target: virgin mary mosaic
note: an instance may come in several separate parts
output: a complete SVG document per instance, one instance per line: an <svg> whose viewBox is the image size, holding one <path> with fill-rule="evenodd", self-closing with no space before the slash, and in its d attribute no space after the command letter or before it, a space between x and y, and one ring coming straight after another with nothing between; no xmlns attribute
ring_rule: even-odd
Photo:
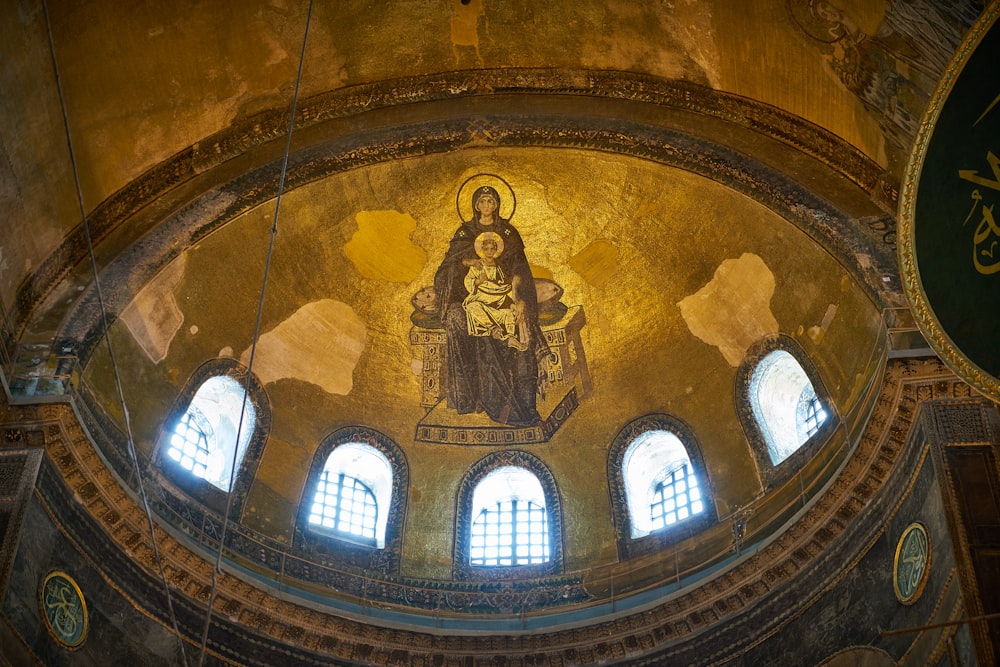
<svg viewBox="0 0 1000 667"><path fill-rule="evenodd" d="M416 294L411 343L424 347L424 404L433 408L417 428L417 440L474 444L543 442L576 405L575 379L582 375L589 392L589 379L578 334L585 321L580 306L569 309L560 300L562 291L554 281L538 280L532 274L522 237L510 220L517 205L512 188L500 177L482 174L469 178L459 191L458 208L462 219L435 274L433 285ZM554 407L561 408L553 421Z"/></svg>

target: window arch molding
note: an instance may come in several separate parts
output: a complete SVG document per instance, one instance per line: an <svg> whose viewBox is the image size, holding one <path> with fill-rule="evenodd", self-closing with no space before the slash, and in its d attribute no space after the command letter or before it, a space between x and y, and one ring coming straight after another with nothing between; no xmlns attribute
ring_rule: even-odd
<svg viewBox="0 0 1000 667"><path fill-rule="evenodd" d="M404 453L391 438L373 429L361 426L350 426L338 429L324 438L314 454L298 506L293 537L293 548L307 559L320 564L332 566L350 566L384 574L398 573L400 555L402 550L402 536L406 507L406 494L409 487L408 464ZM369 446L385 458L391 471L391 482L389 486L387 507L378 506L379 512L385 512L384 546L380 547L351 541L314 527L308 522L312 505L328 459L339 448L353 445Z"/></svg>
<svg viewBox="0 0 1000 667"><path fill-rule="evenodd" d="M228 505L231 519L238 520L242 513L247 496L256 474L271 427L271 412L268 397L258 379L237 360L228 358L217 358L205 362L194 371L182 389L163 422L152 459L156 474L167 477L171 484L208 509L223 516ZM254 418L252 424L243 424L242 429L253 428L228 493L210 482L196 476L173 461L167 454L169 440L178 421L185 415L198 392L206 382L217 377L231 378L242 389L246 389L247 402L251 405Z"/></svg>
<svg viewBox="0 0 1000 667"><path fill-rule="evenodd" d="M490 453L474 463L461 480L457 496L455 545L453 559L453 577L460 580L495 580L539 577L563 572L563 540L562 509L557 484L550 470L537 456L521 450L503 450ZM535 477L541 486L547 515L549 562L535 565L522 565L510 567L470 566L472 527L475 520L473 503L475 491L481 482L492 473L507 467L524 468Z"/></svg>
<svg viewBox="0 0 1000 667"><path fill-rule="evenodd" d="M701 446L690 427L682 420L669 414L652 413L630 421L619 430L611 444L608 455L608 481L619 559L624 560L652 552L691 536L716 523L718 519L714 498L714 489L707 471ZM626 456L632 444L645 434L656 431L665 431L675 436L683 446L698 483L703 504L702 511L674 524L659 529L639 537L632 537L632 523L625 474Z"/></svg>
<svg viewBox="0 0 1000 667"><path fill-rule="evenodd" d="M788 480L810 459L835 431L839 422L839 417L833 402L814 363L796 340L786 334L772 334L759 340L748 349L737 371L735 387L735 403L738 416L756 463L762 486L766 491ZM792 357L808 380L826 416L816 431L799 444L797 448L776 464L772 460L767 436L755 405L754 388L754 374L768 356L777 351L785 352Z"/></svg>

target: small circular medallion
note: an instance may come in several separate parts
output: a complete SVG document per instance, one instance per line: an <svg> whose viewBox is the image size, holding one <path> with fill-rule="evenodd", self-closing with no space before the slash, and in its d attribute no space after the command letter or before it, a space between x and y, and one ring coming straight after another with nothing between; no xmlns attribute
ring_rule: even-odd
<svg viewBox="0 0 1000 667"><path fill-rule="evenodd" d="M52 571L43 581L39 590L40 609L50 634L62 645L71 649L79 648L85 640L88 628L88 615L84 595L74 580L66 573L59 571Z"/></svg>
<svg viewBox="0 0 1000 667"><path fill-rule="evenodd" d="M907 526L898 542L895 554L893 568L893 580L896 597L900 602L907 605L912 604L918 599L923 590L928 578L930 562L930 543L926 530L922 524L914 523Z"/></svg>

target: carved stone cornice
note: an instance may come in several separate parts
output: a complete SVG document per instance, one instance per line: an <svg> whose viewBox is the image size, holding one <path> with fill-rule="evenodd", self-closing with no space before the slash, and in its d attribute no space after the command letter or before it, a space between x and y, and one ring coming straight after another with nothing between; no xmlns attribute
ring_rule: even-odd
<svg viewBox="0 0 1000 667"><path fill-rule="evenodd" d="M311 602L272 594L251 581L227 573L219 576L209 651L244 664L329 664L330 659L381 665L458 664L464 656L504 655L509 664L561 665L582 662L645 664L703 664L742 653L793 620L845 576L881 535L886 523L910 488L924 458L924 447L906 447L919 402L969 396L970 388L936 360L891 362L873 413L851 456L825 491L780 535L711 576L665 597L661 603L643 610L595 620L584 627L520 633L458 634L447 631L393 629L378 625L379 605L371 605L371 621L357 621L315 602L323 587L312 588ZM121 590L147 614L166 624L162 589L144 512L108 469L67 405L43 405L20 408L7 406L0 428L43 443L48 454L39 483L40 497L66 536L104 572L110 584ZM174 534L156 528L156 538L182 633L190 643L198 644L211 584L212 559ZM560 608L550 608L537 614L551 614L551 627L558 629ZM343 591L326 590L330 597L343 597ZM277 574L273 584L283 586L288 582Z"/></svg>

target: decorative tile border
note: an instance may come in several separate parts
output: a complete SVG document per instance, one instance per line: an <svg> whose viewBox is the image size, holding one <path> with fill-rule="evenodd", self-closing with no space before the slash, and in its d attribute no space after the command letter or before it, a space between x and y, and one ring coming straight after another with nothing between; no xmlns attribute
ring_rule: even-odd
<svg viewBox="0 0 1000 667"><path fill-rule="evenodd" d="M514 116L490 120L489 144L498 147L574 147L630 156L684 169L720 183L763 204L807 233L848 269L877 305L896 305L891 284L882 279L896 273L892 248L885 244L876 245L871 236L810 191L749 157L667 129L601 117L580 119L549 116ZM246 174L199 196L148 232L144 242L128 249L103 271L103 301L111 323L135 296L130 286L144 284L177 253L243 213L272 199L280 174L273 163ZM397 159L459 150L477 138L478 129L470 130L467 118L448 118L395 128L367 130L290 156L286 187L292 189L337 173ZM91 288L83 294L65 320L69 323L61 335L84 362L102 335L103 323L95 289Z"/></svg>

